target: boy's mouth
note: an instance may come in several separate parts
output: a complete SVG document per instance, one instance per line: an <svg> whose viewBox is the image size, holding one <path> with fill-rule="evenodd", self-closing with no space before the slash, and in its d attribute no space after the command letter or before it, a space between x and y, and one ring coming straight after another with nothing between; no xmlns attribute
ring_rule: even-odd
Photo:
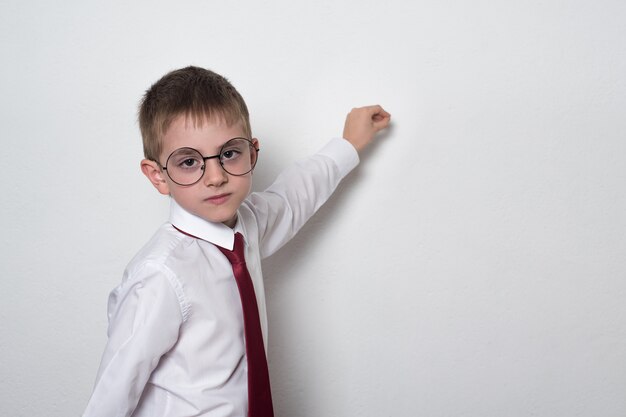
<svg viewBox="0 0 626 417"><path fill-rule="evenodd" d="M223 204L224 203L229 199L230 195L231 194L226 193L206 198L205 201L206 201L212 204L219 205Z"/></svg>

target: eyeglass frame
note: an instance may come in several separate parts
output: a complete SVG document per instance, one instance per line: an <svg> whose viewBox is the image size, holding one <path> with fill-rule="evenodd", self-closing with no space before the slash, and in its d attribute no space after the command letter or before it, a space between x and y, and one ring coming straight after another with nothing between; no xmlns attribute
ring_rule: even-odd
<svg viewBox="0 0 626 417"><path fill-rule="evenodd" d="M243 176L253 171L258 160L258 155L260 148L255 147L253 141L244 137L234 137L225 142L221 147L218 154L210 156L203 156L199 150L191 147L184 147L178 148L171 152L166 161L166 165L162 165L159 161L155 161L167 174L170 179L176 184L182 186L191 186L196 184L201 181L206 171L206 161L212 159L218 158L218 161L222 170L229 175L236 176ZM174 180L170 175L167 169L168 163L173 154L181 150L182 149L189 149L198 153L203 160L203 164L200 168L202 174L195 182L187 184L182 184ZM250 147L254 149L257 155L253 164L249 171L241 174L233 174L226 170L220 157L221 157L224 147L230 142L237 139L242 139L248 142Z"/></svg>

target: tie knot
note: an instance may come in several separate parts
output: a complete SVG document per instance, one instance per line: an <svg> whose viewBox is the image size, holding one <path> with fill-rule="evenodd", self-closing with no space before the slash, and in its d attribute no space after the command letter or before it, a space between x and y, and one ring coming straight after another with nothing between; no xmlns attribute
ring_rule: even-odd
<svg viewBox="0 0 626 417"><path fill-rule="evenodd" d="M243 237L241 233L237 232L235 235L234 244L234 250L230 251L224 248L217 246L220 250L227 258L232 265L238 264L245 263L244 246L244 242Z"/></svg>

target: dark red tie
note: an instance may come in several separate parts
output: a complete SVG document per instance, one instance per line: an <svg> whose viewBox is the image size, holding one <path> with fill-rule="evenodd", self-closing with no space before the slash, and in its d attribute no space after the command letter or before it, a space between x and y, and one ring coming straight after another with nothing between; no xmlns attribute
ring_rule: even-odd
<svg viewBox="0 0 626 417"><path fill-rule="evenodd" d="M233 252L217 246L231 263L235 279L238 285L242 306L244 322L244 331L248 369L248 397L249 401L248 412L249 417L274 417L268 368L260 322L258 307L253 284L245 262L243 236L236 232Z"/></svg>

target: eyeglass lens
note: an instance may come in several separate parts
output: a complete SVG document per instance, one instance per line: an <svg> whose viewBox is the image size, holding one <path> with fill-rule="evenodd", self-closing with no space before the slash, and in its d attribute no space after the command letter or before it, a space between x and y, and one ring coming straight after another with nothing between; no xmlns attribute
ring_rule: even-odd
<svg viewBox="0 0 626 417"><path fill-rule="evenodd" d="M181 148L174 151L169 157L166 163L166 170L172 181L180 185L190 185L194 184L200 180L204 173L205 165L207 162L200 152L192 148ZM243 138L234 138L225 143L222 147L219 154L219 162L223 169L229 174L236 176L244 175L252 171L256 163L257 157L257 151L250 140Z"/></svg>

